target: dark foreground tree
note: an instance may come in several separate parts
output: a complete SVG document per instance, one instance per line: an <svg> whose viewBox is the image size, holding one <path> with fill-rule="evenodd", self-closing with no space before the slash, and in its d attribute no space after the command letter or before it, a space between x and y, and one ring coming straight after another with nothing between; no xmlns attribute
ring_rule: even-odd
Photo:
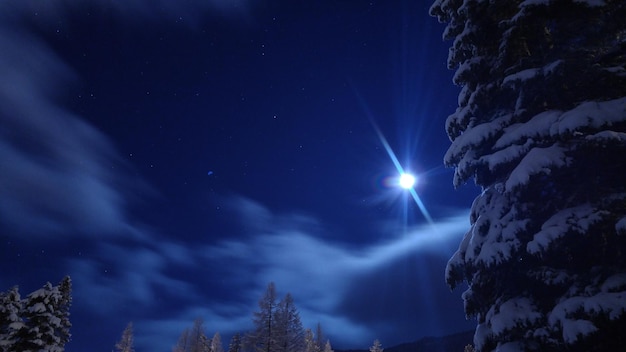
<svg viewBox="0 0 626 352"><path fill-rule="evenodd" d="M448 60L449 68L455 69L454 82L462 87L457 110L447 119L446 128L452 144L445 156L445 164L455 167L454 185L458 186L473 178L483 191L473 203L470 218L471 226L447 267L446 279L451 288L466 281L468 288L463 294L466 315L478 320L474 339L477 350L605 351L622 349L626 342L626 223L626 19L626 2L622 0L533 1L511 0L437 0L431 7L431 14L447 24L443 37L453 41Z"/></svg>

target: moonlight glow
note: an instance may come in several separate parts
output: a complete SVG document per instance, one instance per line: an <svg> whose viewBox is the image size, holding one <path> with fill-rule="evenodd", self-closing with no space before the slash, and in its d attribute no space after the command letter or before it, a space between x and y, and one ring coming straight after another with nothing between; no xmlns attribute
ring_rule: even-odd
<svg viewBox="0 0 626 352"><path fill-rule="evenodd" d="M407 189L412 189L416 182L416 178L412 175L407 173L402 173L399 178L399 184L402 188Z"/></svg>

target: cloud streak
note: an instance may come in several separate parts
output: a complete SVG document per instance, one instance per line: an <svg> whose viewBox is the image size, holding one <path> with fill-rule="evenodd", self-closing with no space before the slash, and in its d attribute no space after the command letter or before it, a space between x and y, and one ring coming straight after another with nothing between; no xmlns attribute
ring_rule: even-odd
<svg viewBox="0 0 626 352"><path fill-rule="evenodd" d="M297 214L275 213L263 205L240 196L230 200L231 210L238 215L233 218L234 222L247 221L245 234L213 243L177 243L165 238L128 248L115 245L103 245L91 259L73 259L68 263L76 282L77 302L93 302L80 308L99 314L112 311L123 312L136 322L138 342L145 349L158 350L175 343L177 336L197 318L202 316L209 334L218 331L225 337L249 329L253 312L268 283L275 282L280 295L290 292L294 297L305 325L313 328L319 321L335 345L346 347L364 347L375 338L397 341L405 336L417 336L418 331L408 331L423 323L419 313L438 309L444 320L458 320L458 313L437 305L448 298L437 297L447 292L443 279L443 268L467 225L466 213L437 222L435 230L429 225L419 226L402 231L388 226L381 228L381 243L364 247L343 245L338 242L323 240L318 232L306 230L323 228L320 220ZM440 267L441 277L429 277L433 265ZM161 310L165 300L170 310ZM440 282L439 287L432 287L432 282ZM431 326L432 335L439 331ZM332 237L332 232L325 234L325 238ZM109 302L102 308L101 301ZM431 317L429 324L437 320Z"/></svg>
<svg viewBox="0 0 626 352"><path fill-rule="evenodd" d="M0 121L3 131L0 135L0 192L0 221L12 229L11 234L41 237L80 232L86 234L108 234L127 231L129 226L124 216L126 201L119 188L122 179L110 167L123 165L108 138L79 118L60 108L53 102L58 90L72 78L71 70L58 59L45 44L34 37L19 30L10 30L0 27L0 74L3 78L0 84Z"/></svg>
<svg viewBox="0 0 626 352"><path fill-rule="evenodd" d="M147 188L137 180L132 180L141 190L129 188L129 166L123 162L110 139L88 123L60 106L56 100L61 97L65 86L75 81L74 73L34 32L33 28L51 30L60 24L75 11L104 11L128 22L173 19L192 27L205 14L218 15L233 19L242 19L248 17L253 6L248 0L167 1L163 0L148 2L141 0L117 1L91 0L79 2L62 0L50 2L27 0L0 2L0 127L0 196L0 224L12 229L10 235L18 237L53 237L71 234L92 235L139 235L138 231L131 226L126 216L130 194L147 192Z"/></svg>

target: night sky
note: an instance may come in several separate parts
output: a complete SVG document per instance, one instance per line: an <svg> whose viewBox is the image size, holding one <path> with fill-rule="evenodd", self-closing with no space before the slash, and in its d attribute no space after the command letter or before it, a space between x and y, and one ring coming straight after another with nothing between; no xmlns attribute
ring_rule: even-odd
<svg viewBox="0 0 626 352"><path fill-rule="evenodd" d="M456 109L459 87L454 86L446 62L449 43L441 41L442 25L428 15L429 1L237 0L181 1L45 1L26 0L0 2L0 291L17 284L23 297L48 281L57 284L67 273L73 278L72 337L66 351L110 351L128 322L134 322L137 351L170 351L181 332L199 317L204 319L208 336L219 330L226 348L232 333L252 328L252 314L268 283L275 282L279 294L292 293L305 327L313 328L319 322L334 348L366 348L377 338L385 346L472 329L475 323L465 320L459 289L451 293L444 282L444 267L469 225L469 206L479 190L471 184L454 190L451 169L443 168L442 159L449 142L444 130L445 118ZM396 185L399 172L394 156L402 168L419 177L413 193Z"/></svg>

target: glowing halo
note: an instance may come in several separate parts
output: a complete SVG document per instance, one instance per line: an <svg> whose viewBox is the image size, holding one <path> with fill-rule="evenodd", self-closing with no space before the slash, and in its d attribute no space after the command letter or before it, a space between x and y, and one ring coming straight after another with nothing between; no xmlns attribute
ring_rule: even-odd
<svg viewBox="0 0 626 352"><path fill-rule="evenodd" d="M401 177L406 174L398 159L392 149L387 140L378 126L367 105L354 86L353 89L357 98L361 104L365 113L377 136L392 162ZM408 191L418 207L423 216L430 225L434 227L434 222L426 207L413 186L414 184L410 187L404 189Z"/></svg>
<svg viewBox="0 0 626 352"><path fill-rule="evenodd" d="M401 188L405 189L409 189L413 188L416 183L416 178L412 174L406 173L402 173L399 178L399 184Z"/></svg>
<svg viewBox="0 0 626 352"><path fill-rule="evenodd" d="M392 149L387 140L370 114L368 114L369 119L381 143L385 149L389 157L400 175L400 180L402 179L402 175L411 175L404 171L398 159ZM401 186L407 190L408 190L423 216L431 225L434 225L434 222L426 207L413 186L415 182L415 179L413 175L413 184L409 187L405 187L400 183ZM409 177L405 176L404 178L406 179ZM407 180L404 181L408 184Z"/></svg>

